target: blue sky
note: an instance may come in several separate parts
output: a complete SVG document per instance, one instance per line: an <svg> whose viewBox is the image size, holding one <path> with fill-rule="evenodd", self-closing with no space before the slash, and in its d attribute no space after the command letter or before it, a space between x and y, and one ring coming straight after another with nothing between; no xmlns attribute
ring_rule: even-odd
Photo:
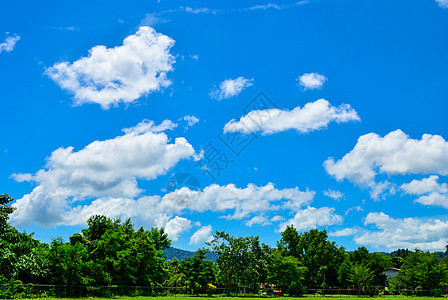
<svg viewBox="0 0 448 300"><path fill-rule="evenodd" d="M176 247L193 250L203 245L215 230L225 230L234 235L260 235L262 241L274 246L286 225L292 224L302 232L313 228L326 229L331 239L351 250L363 245L374 251L390 251L399 248L443 250L448 241L448 130L446 116L448 112L448 4L447 0L393 1L326 0L292 1L161 1L110 2L9 1L0 12L0 110L2 114L0 153L0 192L14 196L17 209L11 218L12 224L46 242L57 236L65 238L84 227L85 221L91 214L105 214L111 217L131 218L138 227L164 226Z"/></svg>

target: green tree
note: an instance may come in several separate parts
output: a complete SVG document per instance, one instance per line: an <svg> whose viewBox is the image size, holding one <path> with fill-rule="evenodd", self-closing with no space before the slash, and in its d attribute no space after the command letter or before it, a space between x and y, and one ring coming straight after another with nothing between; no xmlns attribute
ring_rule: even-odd
<svg viewBox="0 0 448 300"><path fill-rule="evenodd" d="M291 255L299 259L303 266L307 267L308 271L304 282L307 287L312 288L321 288L331 286L336 286L338 283L338 273L339 265L345 260L345 249L342 247L337 247L336 243L328 240L327 232L323 229L322 231L315 229L299 234L295 228L291 224L282 234L282 238L277 244L278 248L286 251L287 255Z"/></svg>
<svg viewBox="0 0 448 300"><path fill-rule="evenodd" d="M272 253L272 262L268 269L268 282L273 284L284 291L291 290L290 295L292 290L297 289L297 290L302 289L302 283L308 268L301 266L299 261L296 257L292 256L285 256L285 251L276 249Z"/></svg>
<svg viewBox="0 0 448 300"><path fill-rule="evenodd" d="M165 270L166 274L166 278L164 282L164 286L169 287L174 287L179 288L184 286L185 276L182 272L180 268L180 264L178 259L176 258L175 258L170 261L166 262Z"/></svg>
<svg viewBox="0 0 448 300"><path fill-rule="evenodd" d="M189 289L193 293L197 294L206 292L208 284L211 283L211 284L215 283L215 274L214 269L213 262L209 260L206 260L207 249L198 249L193 257L187 258L180 262L180 269L184 275L184 280L185 284Z"/></svg>
<svg viewBox="0 0 448 300"><path fill-rule="evenodd" d="M227 295L230 295L231 285L234 282L253 285L256 281L258 285L266 276L267 272L266 268L268 264L269 257L268 246L260 243L258 237L234 237L223 231L217 232L213 235L213 239L206 244L212 246L212 251L217 257L217 263L220 276L226 288Z"/></svg>
<svg viewBox="0 0 448 300"><path fill-rule="evenodd" d="M50 262L54 283L74 285L120 285L124 286L137 285L153 286L161 284L165 277L163 267L164 261L162 249L166 248L170 243L163 231L158 229L145 230L141 228L136 231L130 219L123 222L118 218L113 220L105 216L93 216L87 220L88 227L82 230L82 234L76 233L71 236L69 244L57 238L52 242L48 257Z"/></svg>
<svg viewBox="0 0 448 300"><path fill-rule="evenodd" d="M363 247L359 247L358 249L346 255L344 262L339 266L338 275L338 280L342 287L346 287L350 286L350 282L348 280L349 272L353 264L362 265L367 266L373 273L371 280L372 285L379 286L386 286L387 277L383 273L388 267L392 267L393 265L391 257L382 253L370 253L367 248Z"/></svg>
<svg viewBox="0 0 448 300"><path fill-rule="evenodd" d="M370 268L365 265L361 263L350 263L350 265L348 275L348 280L351 284L357 288L358 292L365 292L367 288L369 288L372 284L373 279L374 275L374 272L370 270Z"/></svg>
<svg viewBox="0 0 448 300"><path fill-rule="evenodd" d="M447 284L447 270L446 266L440 258L433 253L417 250L414 252L410 252L407 256L398 275L394 279L394 283L408 289L413 289L420 287L423 289L432 289Z"/></svg>
<svg viewBox="0 0 448 300"><path fill-rule="evenodd" d="M14 212L15 208L6 204L15 200L6 194L2 194L0 198L0 267L3 277L2 281L13 281L18 280L25 283L35 283L44 282L48 274L48 270L44 260L40 254L46 251L46 246L33 238L33 234L22 233L8 223L9 215Z"/></svg>

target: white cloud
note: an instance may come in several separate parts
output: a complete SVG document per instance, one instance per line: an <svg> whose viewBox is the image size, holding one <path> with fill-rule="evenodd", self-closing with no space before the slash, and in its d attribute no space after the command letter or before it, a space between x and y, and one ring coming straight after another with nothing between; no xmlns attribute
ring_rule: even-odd
<svg viewBox="0 0 448 300"><path fill-rule="evenodd" d="M356 234L358 232L358 228L347 228L333 232L329 232L329 236L340 237L352 236Z"/></svg>
<svg viewBox="0 0 448 300"><path fill-rule="evenodd" d="M96 141L75 152L73 147L55 149L47 160L47 166L34 174L13 174L17 181L32 181L38 183L31 193L16 201L14 205L18 208L11 217L16 224L29 224L35 222L41 225L49 225L63 224L66 212L70 211L72 203L91 198L123 198L134 197L142 191L137 185L137 179L151 180L165 173L181 160L190 158L194 153L193 147L183 138L176 138L172 144L165 133L145 132L132 130L124 135L109 140ZM102 204L101 200L97 205Z"/></svg>
<svg viewBox="0 0 448 300"><path fill-rule="evenodd" d="M187 129L192 126L193 126L200 121L198 118L193 115L187 115L182 118L182 120L187 122L187 125L183 127L186 129Z"/></svg>
<svg viewBox="0 0 448 300"><path fill-rule="evenodd" d="M199 229L190 237L190 241L189 244L194 245L200 245L212 240L212 226L210 225L206 225L208 226L203 226Z"/></svg>
<svg viewBox="0 0 448 300"><path fill-rule="evenodd" d="M170 120L164 120L161 124L157 125L155 125L154 121L145 119L133 127L123 129L122 131L127 134L139 134L147 132L155 132L153 133L162 132L168 130L172 130L178 126Z"/></svg>
<svg viewBox="0 0 448 300"><path fill-rule="evenodd" d="M378 173L390 175L421 174L431 174L448 175L448 144L441 136L437 135L424 134L421 140L412 139L400 130L396 130L382 137L374 133L370 133L362 136L358 139L357 143L353 149L341 159L335 162L333 158L327 159L324 164L327 173L333 176L339 181L346 179L363 188L371 188L373 198L391 186L387 181L377 184L374 179Z"/></svg>
<svg viewBox="0 0 448 300"><path fill-rule="evenodd" d="M75 207L65 218L70 220L71 224L82 224L91 214L104 214L115 217L119 216L130 217L148 225L162 227L166 226L168 220L175 215L179 215L188 211L201 213L210 212L230 213L225 218L242 220L250 218L255 214L281 210L290 210L295 211L302 206L309 204L312 200L315 193L310 191L302 192L298 188L288 189L277 189L270 183L265 186L257 186L250 184L245 188L238 188L233 184L222 186L215 184L208 186L201 191L193 190L183 187L162 197L158 196L144 196L135 200L122 198L112 199L97 199L90 205ZM255 224L261 218L254 218L249 224ZM116 204L106 205L109 201ZM281 217L276 217L279 222Z"/></svg>
<svg viewBox="0 0 448 300"><path fill-rule="evenodd" d="M86 103L97 103L107 110L111 105L117 105L121 102L129 103L149 93L157 91L170 85L171 81L167 79L166 73L172 70L175 60L169 49L174 45L174 41L169 37L159 33L150 27L142 26L136 33L125 38L122 46L111 48L98 45L89 50L89 55L72 63L66 62L58 63L47 69L46 73L62 88L74 94L74 101L77 106Z"/></svg>
<svg viewBox="0 0 448 300"><path fill-rule="evenodd" d="M197 8L185 7L184 10L186 12L194 14L204 14L213 13L213 11L208 8L205 7L201 8Z"/></svg>
<svg viewBox="0 0 448 300"><path fill-rule="evenodd" d="M315 191L301 191L297 188L283 189L276 189L271 182L264 186L257 186L253 184L248 184L247 188L238 188L233 184L222 186L215 184L208 186L202 191L195 191L184 187L172 193L165 195L164 200L168 206L173 206L182 209L188 208L193 211L200 212L210 211L219 212L225 212L233 209L233 214L226 216L230 219L244 219L256 213L282 209L296 209L301 206L309 204L314 199ZM281 201L283 203L276 203Z"/></svg>
<svg viewBox="0 0 448 300"><path fill-rule="evenodd" d="M286 220L285 219L285 218L279 215L275 215L277 216L272 217L270 221L273 222L277 222Z"/></svg>
<svg viewBox="0 0 448 300"><path fill-rule="evenodd" d="M448 0L436 0L436 1L440 7L444 8L448 8Z"/></svg>
<svg viewBox="0 0 448 300"><path fill-rule="evenodd" d="M324 195L331 198L335 200L339 200L343 198L344 196L344 194L342 192L334 190L329 189L329 190L323 192Z"/></svg>
<svg viewBox="0 0 448 300"><path fill-rule="evenodd" d="M5 52L9 52L13 51L15 44L20 40L20 36L15 36L13 37L9 36L11 37L7 37L4 42L0 43L0 53Z"/></svg>
<svg viewBox="0 0 448 300"><path fill-rule="evenodd" d="M220 100L229 98L234 97L241 93L244 89L253 85L253 79L247 79L241 76L235 79L227 79L220 83L220 85L219 89L215 90L214 90L210 93L210 97L214 99Z"/></svg>
<svg viewBox="0 0 448 300"><path fill-rule="evenodd" d="M248 8L244 8L239 11L254 10L269 10L267 9L281 10L294 7L300 5L308 3L308 1L304 0L306 1L300 1L290 4L285 4L281 5L274 3L269 3L260 5L256 5Z"/></svg>
<svg viewBox="0 0 448 300"><path fill-rule="evenodd" d="M160 14L151 13L147 13L142 21L140 25L145 26L153 26L159 23L165 23L168 21L160 17Z"/></svg>
<svg viewBox="0 0 448 300"><path fill-rule="evenodd" d="M440 206L448 209L448 183L438 183L439 177L434 175L431 176L420 180L414 180L409 183L402 184L400 188L407 194L421 196L416 200L415 201L424 205Z"/></svg>
<svg viewBox="0 0 448 300"><path fill-rule="evenodd" d="M187 219L182 217L177 216L167 222L165 229L165 231L168 235L170 239L174 242L178 241L179 236L183 233L190 230L192 228L191 221Z"/></svg>
<svg viewBox="0 0 448 300"><path fill-rule="evenodd" d="M252 218L251 219L246 221L245 224L250 227L252 227L252 225L257 225L264 226L269 225L271 224L269 220L269 219L264 216L256 216Z"/></svg>
<svg viewBox="0 0 448 300"><path fill-rule="evenodd" d="M280 5L274 3L267 3L269 4L261 5L256 5L249 8L249 10L264 10L271 9L271 8L276 10L280 10L282 9Z"/></svg>
<svg viewBox="0 0 448 300"><path fill-rule="evenodd" d="M370 212L364 221L364 225L373 225L379 230L362 233L360 236L355 237L354 241L358 244L363 245L369 245L381 249L385 249L394 250L400 248L407 248L412 249L417 248L423 250L441 250L445 249L448 233L448 221L444 221L437 219L426 221L422 219L414 218L405 218L403 219L393 218L383 213Z"/></svg>
<svg viewBox="0 0 448 300"><path fill-rule="evenodd" d="M298 80L300 85L306 90L309 89L320 89L327 80L328 79L324 76L317 73L304 73L303 75L299 76Z"/></svg>
<svg viewBox="0 0 448 300"><path fill-rule="evenodd" d="M351 211L355 211L353 210L360 212L365 210L361 207L363 206L354 206L356 207L351 207L346 210L345 213L346 217Z"/></svg>
<svg viewBox="0 0 448 300"><path fill-rule="evenodd" d="M290 111L277 109L255 110L240 118L239 121L232 120L225 125L224 132L236 132L249 133L259 131L266 135L293 129L301 133L307 133L312 131L325 129L330 122L343 123L351 121L359 121L360 119L357 113L349 104L343 104L336 107L331 105L327 100L321 99L305 104L304 108L297 107Z"/></svg>
<svg viewBox="0 0 448 300"><path fill-rule="evenodd" d="M421 195L434 192L441 193L448 193L448 186L446 183L438 184L439 176L433 175L425 179L419 180L414 180L408 183L401 185L401 189L405 191L408 194Z"/></svg>
<svg viewBox="0 0 448 300"><path fill-rule="evenodd" d="M339 224L343 222L343 217L334 213L336 209L327 207L318 208L312 207L307 207L306 209L297 211L297 212L293 218L285 222L280 224L278 232L284 231L288 225L292 225L299 231L304 231L312 229L318 226L325 226Z"/></svg>

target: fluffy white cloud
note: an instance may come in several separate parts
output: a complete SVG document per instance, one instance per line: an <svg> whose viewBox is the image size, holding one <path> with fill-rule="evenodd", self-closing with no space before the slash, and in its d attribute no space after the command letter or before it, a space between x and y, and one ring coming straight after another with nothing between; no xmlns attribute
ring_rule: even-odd
<svg viewBox="0 0 448 300"><path fill-rule="evenodd" d="M190 241L189 244L194 245L200 245L212 240L212 226L210 225L206 226L203 226L199 229L190 237Z"/></svg>
<svg viewBox="0 0 448 300"><path fill-rule="evenodd" d="M317 73L304 73L303 75L299 76L298 80L300 85L306 90L309 89L320 89L327 80L328 79L324 76Z"/></svg>
<svg viewBox="0 0 448 300"><path fill-rule="evenodd" d="M342 192L334 190L329 189L329 190L323 192L324 195L331 198L335 200L339 200L343 198L344 196L344 194Z"/></svg>
<svg viewBox="0 0 448 300"><path fill-rule="evenodd" d="M169 37L159 33L150 27L142 26L136 33L125 38L122 46L111 48L98 45L89 50L89 55L72 63L66 62L58 63L47 69L46 73L62 88L67 90L74 94L75 105L80 105L84 103L98 103L106 110L112 105L118 105L120 101L127 103L132 102L142 96L159 90L170 85L171 81L167 79L166 73L172 70L175 59L170 53L170 49L174 45L174 41Z"/></svg>
<svg viewBox="0 0 448 300"><path fill-rule="evenodd" d="M179 236L183 233L190 230L192 226L191 221L187 219L182 217L177 216L172 219L168 221L165 227L165 231L168 235L170 239L174 242L178 241Z"/></svg>
<svg viewBox="0 0 448 300"><path fill-rule="evenodd" d="M437 219L426 221L416 218L409 218L399 219L393 218L381 212L379 213L373 212L368 214L363 225L373 225L380 230L366 232L358 236L353 240L358 244L363 245L369 245L381 249L387 249L391 250L401 248L407 248L412 249L417 248L423 250L441 250L445 249L448 233L448 221L444 221Z"/></svg>
<svg viewBox="0 0 448 300"><path fill-rule="evenodd" d="M178 126L170 120L164 120L161 124L157 125L155 125L154 121L145 119L139 123L135 126L128 128L123 129L122 131L127 134L139 134L147 132L162 132L168 130L172 130Z"/></svg>
<svg viewBox="0 0 448 300"><path fill-rule="evenodd" d="M438 183L439 177L434 175L430 176L421 180L414 180L409 183L402 184L401 189L407 194L421 196L414 201L426 205L430 205L441 206L448 209L448 183Z"/></svg>
<svg viewBox="0 0 448 300"><path fill-rule="evenodd" d="M340 237L352 236L356 234L358 232L358 228L347 228L333 232L329 232L328 234L329 236Z"/></svg>
<svg viewBox="0 0 448 300"><path fill-rule="evenodd" d="M293 218L285 222L280 224L278 232L284 231L288 225L292 225L299 231L304 231L315 228L318 226L325 226L339 224L343 222L343 217L339 215L335 214L335 209L327 207L318 208L312 207L307 207L306 209L297 211L297 212Z"/></svg>
<svg viewBox="0 0 448 300"><path fill-rule="evenodd" d="M285 219L285 218L279 215L275 215L277 216L272 217L270 221L273 222L277 222L286 220Z"/></svg>
<svg viewBox="0 0 448 300"><path fill-rule="evenodd" d="M263 110L255 110L240 118L239 121L232 120L224 126L224 132L240 132L244 133L259 132L266 135L289 130L294 129L301 133L307 133L311 131L321 130L326 128L330 122L343 123L351 121L359 121L360 119L356 111L347 104L343 104L337 107L333 106L325 99L321 99L305 104L304 108L297 107L292 110L269 109Z"/></svg>
<svg viewBox="0 0 448 300"><path fill-rule="evenodd" d="M271 224L269 220L269 219L264 216L256 216L252 218L251 219L246 221L245 224L250 227L253 225L259 225L264 226L269 225Z"/></svg>
<svg viewBox="0 0 448 300"><path fill-rule="evenodd" d="M437 135L424 134L421 140L412 139L400 130L396 130L382 137L374 133L370 133L362 136L358 139L357 143L353 149L341 159L335 162L333 158L330 158L323 163L327 173L333 176L339 181L346 179L361 187L367 187L372 189L373 197L391 186L386 182L382 182L379 187L375 180L377 173L384 173L388 175L421 174L431 174L448 175L448 143L441 136ZM380 191L375 191L375 189L380 189Z"/></svg>
<svg viewBox="0 0 448 300"><path fill-rule="evenodd" d="M37 183L37 187L29 194L18 200L14 205L18 208L12 216L12 220L17 224L28 224L35 222L41 225L51 225L63 223L66 213L74 202L92 198L128 198L137 196L141 191L137 185L137 179L143 179L150 180L164 174L181 160L190 158L194 153L193 147L183 138L176 138L172 144L165 133L139 130L131 130L124 135L109 140L95 141L78 151L74 151L73 147L56 149L47 160L46 168L40 170L34 174L20 174L12 175L19 181L32 181Z"/></svg>
<svg viewBox="0 0 448 300"><path fill-rule="evenodd" d="M436 0L436 1L440 7L444 8L448 8L448 0Z"/></svg>
<svg viewBox="0 0 448 300"><path fill-rule="evenodd" d="M168 205L183 209L186 208L198 212L212 211L217 212L225 212L233 209L233 214L226 216L230 219L244 219L255 213L266 212L266 211L282 209L295 209L308 204L314 199L315 191L301 191L297 188L283 189L276 189L271 182L264 186L257 186L253 184L248 184L247 188L238 188L233 184L222 186L215 184L208 186L202 191L195 191L184 187L172 193L165 195L166 203L171 203Z"/></svg>
<svg viewBox="0 0 448 300"><path fill-rule="evenodd" d="M0 53L4 52L2 51L9 52L13 51L15 44L20 40L20 36L15 36L13 37L9 36L11 37L7 37L4 42L0 43Z"/></svg>
<svg viewBox="0 0 448 300"><path fill-rule="evenodd" d="M230 98L236 96L242 92L242 90L248 87L253 85L253 79L247 79L241 76L235 79L227 79L220 83L220 85L219 89L215 90L214 90L210 93L210 97L214 99L220 100Z"/></svg>
<svg viewBox="0 0 448 300"><path fill-rule="evenodd" d="M183 121L187 122L187 125L183 127L186 129L187 129L192 126L199 122L199 119L193 115L187 115L182 118Z"/></svg>

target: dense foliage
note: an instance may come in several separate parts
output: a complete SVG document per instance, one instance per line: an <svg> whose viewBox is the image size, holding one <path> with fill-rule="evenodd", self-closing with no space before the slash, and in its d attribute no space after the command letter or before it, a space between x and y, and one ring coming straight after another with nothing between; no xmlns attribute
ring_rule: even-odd
<svg viewBox="0 0 448 300"><path fill-rule="evenodd" d="M379 253L370 253L364 246L350 252L328 240L327 231L314 229L300 234L293 226L288 226L274 249L261 242L258 237L234 237L225 232L216 232L209 243L210 249L199 249L194 256L181 260L167 261L163 256L164 251L170 247L171 243L163 228L135 229L131 220L111 219L105 216L96 215L89 218L85 229L70 236L69 242L56 237L49 245L35 240L32 234L20 232L8 223L9 216L15 209L7 204L14 200L6 194L0 196L0 298L10 298L26 291L33 284L47 284L68 287L61 296L77 296L81 293L92 295L107 295L103 287L116 287L114 294L133 294L136 290L123 288L141 286L145 287L148 294L160 287L168 287L173 290L196 294L211 294L217 287L229 294L244 288L244 292L258 293L262 290L280 289L290 295L301 296L307 289L343 288L366 294L373 286L384 291L405 289L413 291L432 290L440 294L448 284L448 258L438 253L425 252L418 250L399 249L390 255ZM389 280L382 272L391 268L401 269L393 280ZM208 259L206 254L216 256L216 263Z"/></svg>

